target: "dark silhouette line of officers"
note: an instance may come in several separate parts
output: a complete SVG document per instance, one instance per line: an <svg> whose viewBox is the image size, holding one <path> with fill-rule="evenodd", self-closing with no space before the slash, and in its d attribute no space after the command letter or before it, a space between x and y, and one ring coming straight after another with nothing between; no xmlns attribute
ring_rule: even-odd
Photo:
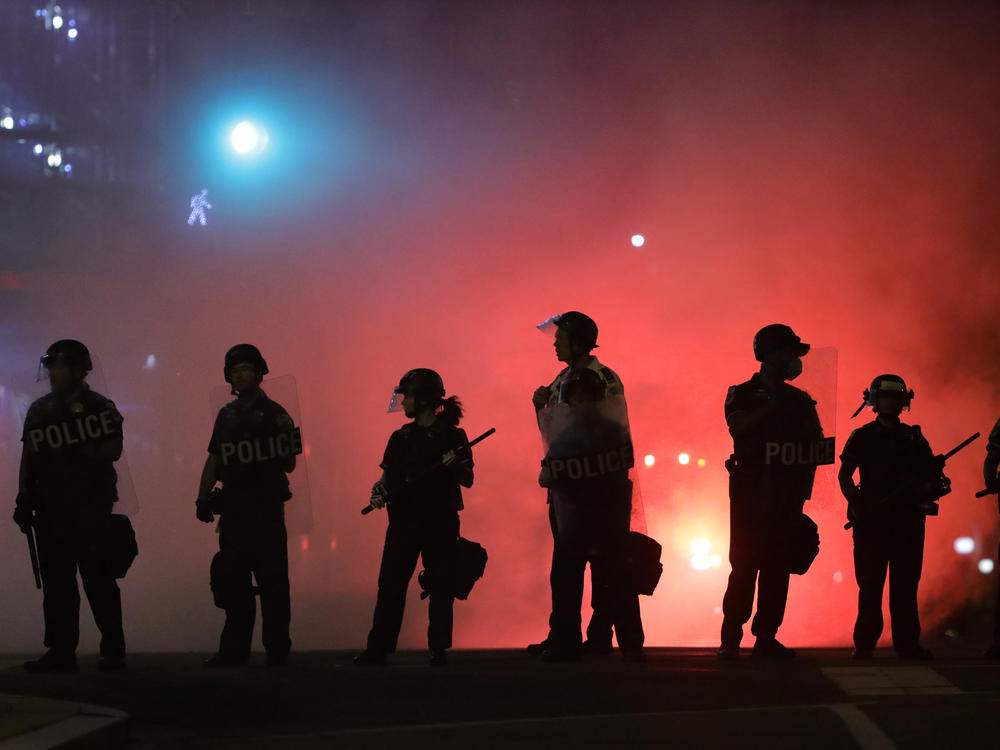
<svg viewBox="0 0 1000 750"><path fill-rule="evenodd" d="M614 634L625 662L642 662L644 639L638 595L652 593L660 574L659 545L632 529L634 455L622 380L593 355L599 334L596 322L581 312L569 311L538 326L554 336L555 357L565 365L554 380L533 393L534 415L545 446L538 483L545 488L552 541L550 627L545 639L527 648L548 662L575 661L585 655L611 653ZM91 355L80 341L59 340L40 359L39 378L47 376L51 392L35 401L26 414L14 520L27 537L36 580L43 591L44 655L23 665L30 672L75 672L79 629L78 573L101 635L99 669L112 672L126 668L119 578L124 577L138 551L129 519L113 512L118 497L115 464L123 453L123 419L112 401L90 389ZM750 615L754 658L788 660L796 654L776 638L786 609L790 575L806 573L820 546L816 526L803 511L812 493L817 466L834 463L834 438L825 436L812 396L791 384L801 373L810 348L789 326L775 323L759 330L752 343L759 371L727 392L724 414L734 449L728 461L730 505L730 574L724 597L719 658L737 660ZM195 504L196 519L216 526L220 546L210 565L211 592L226 616L217 651L205 667L240 667L249 662L259 596L267 666L282 667L289 658L291 608L284 506L292 497L288 478L302 452L302 436L289 413L261 387L269 367L257 347L240 343L225 352L223 376L234 397L216 416ZM463 493L475 480L472 447L495 430L470 441L460 426L464 408L433 369L408 370L393 391L389 412L402 411L409 421L390 435L365 513L384 507L388 520L371 629L356 666L381 667L396 649L410 581L421 559L419 582L428 601L430 666L445 667L453 640L453 601L465 598L486 567L486 550L459 535ZM900 376L889 374L874 379L861 404L872 408L876 418L853 432L842 448L839 480L853 533L855 570L859 591L852 658L871 659L883 628L882 595L888 574L892 643L901 659L931 659L921 644L917 594L922 567L925 521L952 487L944 472L946 460L978 437L978 433L946 455L935 455L919 427L900 421L915 396ZM1000 491L1000 420L987 444L982 497ZM592 614L583 639L581 610L587 564L591 568ZM1000 658L1000 592L998 588L996 631L988 658Z"/></svg>

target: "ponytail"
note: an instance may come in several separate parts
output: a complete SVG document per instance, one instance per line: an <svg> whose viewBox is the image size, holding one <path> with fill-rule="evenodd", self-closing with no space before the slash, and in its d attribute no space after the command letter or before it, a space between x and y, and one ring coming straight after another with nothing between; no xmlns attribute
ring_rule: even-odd
<svg viewBox="0 0 1000 750"><path fill-rule="evenodd" d="M437 408L438 420L443 424L450 427L456 427L464 414L462 405L459 399L455 396L450 397L442 400Z"/></svg>

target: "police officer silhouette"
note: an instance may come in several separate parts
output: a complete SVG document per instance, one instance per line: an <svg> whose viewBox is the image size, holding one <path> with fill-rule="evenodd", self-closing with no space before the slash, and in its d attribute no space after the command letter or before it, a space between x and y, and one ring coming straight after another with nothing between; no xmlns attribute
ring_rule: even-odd
<svg viewBox="0 0 1000 750"><path fill-rule="evenodd" d="M553 333L556 358L566 365L548 386L539 386L533 394L532 400L537 420L543 409L559 408L563 384L572 370L583 368L592 370L601 378L607 397L619 397L624 404L624 387L617 373L599 361L592 351L598 347L598 326L592 318L579 311L570 311L553 317L537 327L544 333ZM592 598L592 616L586 631L586 639L581 647L585 653L609 653L612 649L612 615L601 608L602 600ZM575 590L575 575L562 575L573 566L561 566L557 558L559 550L554 510L549 502L549 521L553 539L553 556L550 575L550 583L554 607L557 599ZM528 646L528 653L541 654L548 648L554 621L550 614L549 633L543 641Z"/></svg>
<svg viewBox="0 0 1000 750"><path fill-rule="evenodd" d="M789 550L794 524L798 521L805 501L810 497L816 467L801 458L799 446L815 444L823 435L813 399L805 392L787 383L802 374L802 358L811 349L787 325L775 324L761 329L754 338L753 351L761 369L747 381L729 389L725 403L726 421L734 442L734 453L727 465L730 471L730 560L732 568L723 602L720 658L737 659L745 622L749 621L757 588L757 611L751 629L756 638L753 657L786 660L796 654L777 640L776 635L784 616L789 582Z"/></svg>
<svg viewBox="0 0 1000 750"><path fill-rule="evenodd" d="M474 478L474 464L465 431L458 426L464 410L456 396L446 397L442 377L432 369L418 368L406 373L393 392L389 412L402 411L411 421L391 434L380 466L384 472L373 488L371 506L388 508L388 523L378 580L378 595L366 649L353 660L356 666L383 666L387 655L395 651L402 622L408 585L419 557L423 562L427 579L432 582L429 592L429 624L427 633L431 667L447 665L447 651L452 645L454 593L444 585L453 569L459 533L459 512L463 507L461 487L471 488Z"/></svg>
<svg viewBox="0 0 1000 750"><path fill-rule="evenodd" d="M19 487L14 520L26 534L33 528L37 539L43 594L46 654L23 665L30 672L76 671L75 653L79 638L79 597L77 570L101 636L99 670L115 672L126 667L120 591L109 563L109 524L117 493L117 476L114 465L123 452L122 418L112 401L90 389L84 378L93 369L88 347L76 340L60 340L51 345L40 361L40 377L46 373L52 392L31 404L25 419Z"/></svg>
<svg viewBox="0 0 1000 750"><path fill-rule="evenodd" d="M268 397L260 385L269 368L257 347L245 343L233 347L225 354L224 377L237 398L218 411L196 500L196 517L209 524L218 516L219 551L210 567L215 604L226 611L218 652L203 664L207 667L245 666L248 662L256 613L252 575L259 590L263 639L267 666L284 666L291 648L287 536L284 518L284 505L291 497L287 475L295 469L297 455L302 452L301 437L286 409Z"/></svg>
<svg viewBox="0 0 1000 750"><path fill-rule="evenodd" d="M865 396L865 405L873 407L877 418L852 432L842 450L839 482L848 505L848 518L853 524L855 570L859 593L852 659L870 660L883 627L882 600L887 571L889 578L889 601L893 647L901 658L930 659L931 653L919 645L920 627L917 600L918 585L921 574L927 504L941 496L950 484L941 472L943 465L935 456L919 427L902 423L900 414L909 408L914 395L899 375L887 374L875 378ZM860 487L854 481L855 471L860 474Z"/></svg>

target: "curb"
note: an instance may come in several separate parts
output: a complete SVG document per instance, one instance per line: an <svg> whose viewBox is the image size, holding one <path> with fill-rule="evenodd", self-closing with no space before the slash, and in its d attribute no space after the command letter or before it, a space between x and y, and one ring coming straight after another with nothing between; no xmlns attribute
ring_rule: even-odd
<svg viewBox="0 0 1000 750"><path fill-rule="evenodd" d="M55 748L63 750L88 750L92 748L110 748L122 745L127 741L129 718L125 712L111 708L67 701L58 701L26 696L0 694L0 749L5 750L49 750Z"/></svg>

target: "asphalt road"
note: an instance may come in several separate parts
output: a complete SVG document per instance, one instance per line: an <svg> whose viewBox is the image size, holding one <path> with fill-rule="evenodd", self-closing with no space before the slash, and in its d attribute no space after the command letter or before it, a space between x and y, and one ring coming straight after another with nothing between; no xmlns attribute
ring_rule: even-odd
<svg viewBox="0 0 1000 750"><path fill-rule="evenodd" d="M96 672L96 657L82 657L78 675L32 676L19 670L20 657L0 658L0 692L82 701L122 709L131 715L131 746L138 748L396 748L449 750L453 748L637 748L659 746L678 748L1000 748L1000 663L980 661L967 647L963 653L946 653L933 662L900 662L888 651L865 663L850 662L844 650L808 650L792 662L720 661L708 650L650 649L644 665L623 664L614 656L590 658L578 663L546 664L518 651L457 651L447 669L430 669L422 652L399 653L387 668L354 668L347 652L297 653L286 669L265 669L261 655L246 669L205 671L197 654L133 654L128 672L108 675Z"/></svg>

